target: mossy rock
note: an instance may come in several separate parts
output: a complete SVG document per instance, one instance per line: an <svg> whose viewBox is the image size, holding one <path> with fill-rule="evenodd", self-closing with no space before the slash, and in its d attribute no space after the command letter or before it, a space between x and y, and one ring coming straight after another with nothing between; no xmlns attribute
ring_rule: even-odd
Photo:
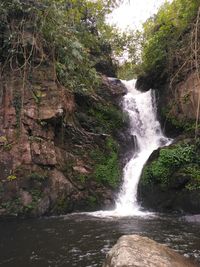
<svg viewBox="0 0 200 267"><path fill-rule="evenodd" d="M199 199L200 195L200 166L198 149L198 143L191 139L186 140L182 140L168 147L165 147L153 152L143 170L138 188L138 197L143 206L158 211L174 211L194 213L200 213L200 203Z"/></svg>

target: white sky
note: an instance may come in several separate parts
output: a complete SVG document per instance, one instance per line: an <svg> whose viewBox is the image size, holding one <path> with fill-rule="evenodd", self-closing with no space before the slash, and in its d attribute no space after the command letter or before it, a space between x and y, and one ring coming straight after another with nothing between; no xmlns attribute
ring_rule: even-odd
<svg viewBox="0 0 200 267"><path fill-rule="evenodd" d="M116 24L121 30L125 30L128 27L132 29L139 28L141 28L142 22L143 24L146 20L146 19L153 15L158 9L165 1L166 0L126 0L124 4L123 4L118 8L110 15L108 19L109 23L114 24Z"/></svg>

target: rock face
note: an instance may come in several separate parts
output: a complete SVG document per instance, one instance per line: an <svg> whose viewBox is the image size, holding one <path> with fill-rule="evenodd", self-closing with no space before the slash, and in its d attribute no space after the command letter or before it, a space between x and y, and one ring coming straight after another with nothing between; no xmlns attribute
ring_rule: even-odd
<svg viewBox="0 0 200 267"><path fill-rule="evenodd" d="M195 72L191 72L191 73L187 75L184 79L184 80L179 82L174 85L174 91L177 93L174 95L169 94L169 89L164 92L160 93L161 98L164 102L165 106L165 108L170 108L170 116L176 117L175 118L180 121L183 120L195 120L196 118L197 111L198 105L198 100L199 84L197 76Z"/></svg>
<svg viewBox="0 0 200 267"><path fill-rule="evenodd" d="M198 100L199 84L197 76L195 72L191 72L185 74L181 81L176 81L173 86L167 83L160 87L158 93L158 112L161 123L166 134L170 136L175 137L185 132L192 132L194 137L194 132L197 113L198 107Z"/></svg>
<svg viewBox="0 0 200 267"><path fill-rule="evenodd" d="M108 254L104 263L102 267L193 267L197 266L184 257L180 255L171 249L152 240L146 237L135 235L131 235L129 236L122 236Z"/></svg>
<svg viewBox="0 0 200 267"><path fill-rule="evenodd" d="M162 212L178 212L183 213L198 214L200 210L200 184L199 175L200 171L199 156L199 144L193 139L184 137L174 141L174 143L167 147L161 148L153 152L143 169L138 188L138 199L142 205L146 208Z"/></svg>
<svg viewBox="0 0 200 267"><path fill-rule="evenodd" d="M24 80L20 72L5 70L0 81L0 216L18 215L27 216L39 216L45 214L56 214L65 213L77 210L91 210L101 206L112 205L117 184L110 184L108 180L96 180L96 170L98 166L110 167L104 162L102 164L104 154L112 154L110 143L116 142L116 147L120 141L118 131L114 131L115 125L120 123L119 128L125 127L121 110L119 104L121 97L127 92L120 81L112 81L102 75L102 84L92 93L71 92L56 81L54 65L49 60L37 68L33 68Z"/></svg>

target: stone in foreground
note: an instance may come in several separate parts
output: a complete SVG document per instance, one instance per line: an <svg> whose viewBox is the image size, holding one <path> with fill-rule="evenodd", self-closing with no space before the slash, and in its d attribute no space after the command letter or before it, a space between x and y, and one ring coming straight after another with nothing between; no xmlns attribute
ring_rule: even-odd
<svg viewBox="0 0 200 267"><path fill-rule="evenodd" d="M146 237L135 235L127 235L121 237L118 241L116 245L111 249L106 258L105 262L102 267L193 267L197 266L184 257L180 255L171 249L152 240Z"/></svg>

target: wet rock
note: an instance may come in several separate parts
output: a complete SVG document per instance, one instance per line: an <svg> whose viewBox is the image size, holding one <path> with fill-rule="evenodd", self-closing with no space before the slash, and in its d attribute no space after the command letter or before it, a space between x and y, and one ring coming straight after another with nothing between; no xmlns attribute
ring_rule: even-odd
<svg viewBox="0 0 200 267"><path fill-rule="evenodd" d="M117 243L110 251L107 256L103 267L193 267L198 266L179 254L166 246L158 243L146 237L135 235L129 235L123 236L119 239Z"/></svg>
<svg viewBox="0 0 200 267"><path fill-rule="evenodd" d="M29 192L22 190L20 190L20 199L23 206L27 206L31 204L33 199L32 198L31 194Z"/></svg>
<svg viewBox="0 0 200 267"><path fill-rule="evenodd" d="M110 97L114 97L116 99L112 99L118 101L119 101L119 97L120 98L127 93L127 89L124 85L119 79L113 78L109 78L105 76L103 76L102 79L103 83L102 84L102 88L109 88L109 92L108 90L102 90L101 94L102 93L104 97L108 97L110 100Z"/></svg>
<svg viewBox="0 0 200 267"><path fill-rule="evenodd" d="M72 193L74 189L73 185L71 183L63 174L63 173L56 169L54 169L50 174L50 197L53 202L55 202L58 197L63 194L66 196L70 196Z"/></svg>
<svg viewBox="0 0 200 267"><path fill-rule="evenodd" d="M57 162L56 158L55 147L53 143L54 142L49 141L39 140L40 141L32 142L31 145L32 159L34 163L41 165L54 166L55 166Z"/></svg>
<svg viewBox="0 0 200 267"><path fill-rule="evenodd" d="M138 186L138 200L143 207L154 211L163 212L170 212L196 214L200 213L200 193L198 175L200 168L197 162L199 155L198 148L198 144L195 143L194 139L184 137L177 139L174 143L167 147L160 148L152 153L143 169L141 177ZM188 156L187 160L180 161L180 158L183 152L180 152L180 147L185 147L193 151L192 156ZM169 159L173 158L169 164Z"/></svg>
<svg viewBox="0 0 200 267"><path fill-rule="evenodd" d="M38 117L38 108L37 110L36 106L27 106L25 110L24 108L24 115L31 119L32 119L36 120Z"/></svg>
<svg viewBox="0 0 200 267"><path fill-rule="evenodd" d="M189 191L187 190L177 190L173 189L169 190L164 189L158 185L146 186L142 186L139 183L138 198L142 206L147 209L160 212L166 212L170 213L173 212L194 214L199 213L200 207L200 190Z"/></svg>
<svg viewBox="0 0 200 267"><path fill-rule="evenodd" d="M87 174L90 172L83 166L75 166L74 165L73 170L81 174Z"/></svg>
<svg viewBox="0 0 200 267"><path fill-rule="evenodd" d="M30 143L27 136L23 134L20 138L16 143L12 145L12 150L10 151L10 155L11 153L13 157L13 168L15 168L18 166L22 164L30 164L32 163L31 148Z"/></svg>
<svg viewBox="0 0 200 267"><path fill-rule="evenodd" d="M13 159L11 155L4 152L1 152L0 155L0 180L3 181L1 180L6 180L8 176L9 176L13 166Z"/></svg>
<svg viewBox="0 0 200 267"><path fill-rule="evenodd" d="M39 118L42 122L42 120L46 121L51 120L55 120L57 118L62 116L64 111L62 107L63 106L59 106L56 108L44 107L40 108L39 113Z"/></svg>
<svg viewBox="0 0 200 267"><path fill-rule="evenodd" d="M42 198L39 202L37 206L35 211L32 213L36 216L40 216L43 215L48 212L50 205L50 200L48 196L46 196Z"/></svg>
<svg viewBox="0 0 200 267"><path fill-rule="evenodd" d="M147 76L142 76L138 78L136 84L136 88L140 91L144 92L149 90L153 88L154 88L154 81L152 77L150 76L152 75L145 75Z"/></svg>

